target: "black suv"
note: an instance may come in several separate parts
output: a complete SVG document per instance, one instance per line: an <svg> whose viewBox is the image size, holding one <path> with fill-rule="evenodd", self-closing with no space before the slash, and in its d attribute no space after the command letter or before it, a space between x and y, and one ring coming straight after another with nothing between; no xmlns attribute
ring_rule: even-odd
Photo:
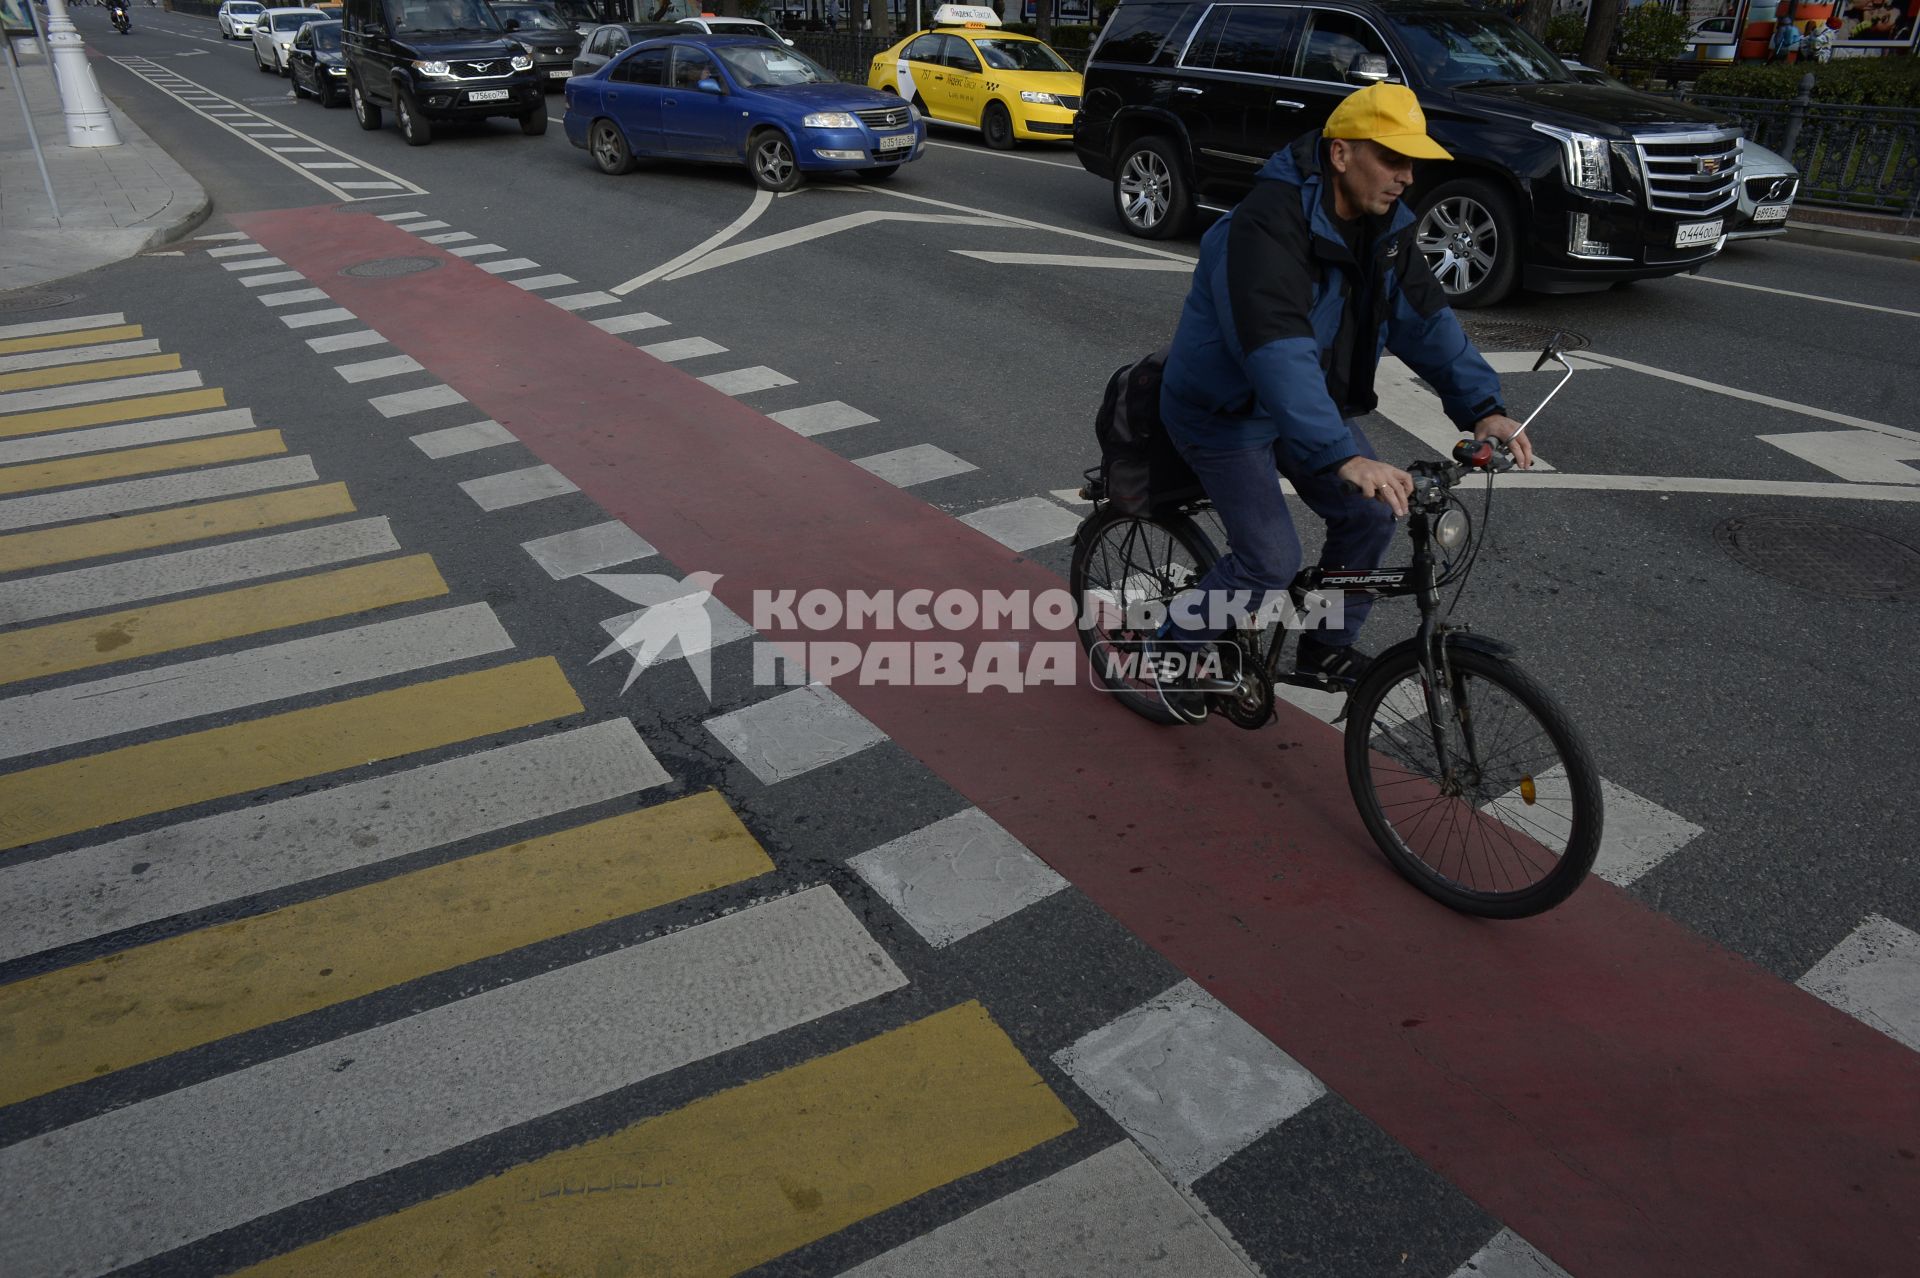
<svg viewBox="0 0 1920 1278"><path fill-rule="evenodd" d="M1419 215L1418 242L1455 306L1490 305L1519 284L1544 292L1571 292L1696 269L1717 254L1736 192L1739 133L1718 115L1620 88L1579 83L1554 55L1504 17L1440 0L1235 0L1120 0L1089 58L1074 141L1084 167L1113 182L1116 209L1129 232L1152 239L1180 233L1197 207L1223 211L1244 195L1265 159L1301 134L1320 129L1335 106L1359 86L1383 80L1409 84L1419 96L1433 137L1455 157L1451 162L1422 162L1407 200Z"/></svg>
<svg viewBox="0 0 1920 1278"><path fill-rule="evenodd" d="M545 86L525 48L509 37L482 0L345 0L342 38L350 101L362 129L380 129L383 105L392 109L403 137L412 146L431 141L432 120L477 119L504 115L518 120L524 133L537 136L546 130Z"/></svg>
<svg viewBox="0 0 1920 1278"><path fill-rule="evenodd" d="M489 0L489 7L502 26L534 58L535 70L549 88L560 87L572 74L573 62L579 55L584 38L551 4L530 0Z"/></svg>

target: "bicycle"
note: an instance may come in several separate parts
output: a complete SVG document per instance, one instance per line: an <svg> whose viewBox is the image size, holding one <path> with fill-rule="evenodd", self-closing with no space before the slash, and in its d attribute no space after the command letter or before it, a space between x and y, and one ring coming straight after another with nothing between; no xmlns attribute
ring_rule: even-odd
<svg viewBox="0 0 1920 1278"><path fill-rule="evenodd" d="M1471 475L1488 477L1483 522L1489 522L1495 476L1515 465L1504 444L1462 439L1448 461L1417 460L1407 468L1415 483L1406 527L1413 551L1409 566L1371 570L1302 569L1288 592L1297 610L1322 590L1416 599L1421 619L1413 637L1387 648L1352 686L1283 668L1286 626L1236 626L1217 643L1226 665L1187 684L1239 728L1258 729L1274 719L1276 683L1344 693L1345 765L1350 788L1367 830L1395 869L1426 894L1461 912L1487 918L1519 918L1543 912L1565 900L1587 876L1599 848L1603 819L1599 775L1583 740L1555 700L1513 660L1512 646L1442 619L1440 593L1457 584L1456 606L1479 551L1471 514L1454 489ZM1075 538L1070 583L1080 606L1079 633L1098 680L1133 711L1161 724L1182 722L1135 659L1169 606L1205 574L1220 554L1196 517L1211 507L1203 496L1142 516L1111 506L1096 467L1080 495L1095 504ZM1543 351L1535 370L1557 361L1566 373L1520 428L1524 431L1574 374L1556 341Z"/></svg>

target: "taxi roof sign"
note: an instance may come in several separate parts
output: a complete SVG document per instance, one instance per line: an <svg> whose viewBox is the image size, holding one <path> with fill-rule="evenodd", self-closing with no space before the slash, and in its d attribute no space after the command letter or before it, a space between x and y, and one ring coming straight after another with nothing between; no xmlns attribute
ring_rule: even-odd
<svg viewBox="0 0 1920 1278"><path fill-rule="evenodd" d="M936 9L932 21L932 26L975 26L999 28L1002 24L1000 17L990 7L971 5L943 4Z"/></svg>

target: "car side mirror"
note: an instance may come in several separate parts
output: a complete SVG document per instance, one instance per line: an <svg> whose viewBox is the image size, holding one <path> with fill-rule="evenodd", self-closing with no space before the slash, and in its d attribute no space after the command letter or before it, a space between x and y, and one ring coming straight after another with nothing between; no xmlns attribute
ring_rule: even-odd
<svg viewBox="0 0 1920 1278"><path fill-rule="evenodd" d="M710 77L699 80L696 87L700 92L718 95L724 93L724 89L718 80Z"/></svg>
<svg viewBox="0 0 1920 1278"><path fill-rule="evenodd" d="M520 24L519 20L510 18L504 21L504 30L509 32L516 31L520 28Z"/></svg>
<svg viewBox="0 0 1920 1278"><path fill-rule="evenodd" d="M1369 85L1386 81L1390 76L1389 64L1384 56L1376 54L1362 54L1357 57L1347 73L1347 79L1351 82L1362 85Z"/></svg>

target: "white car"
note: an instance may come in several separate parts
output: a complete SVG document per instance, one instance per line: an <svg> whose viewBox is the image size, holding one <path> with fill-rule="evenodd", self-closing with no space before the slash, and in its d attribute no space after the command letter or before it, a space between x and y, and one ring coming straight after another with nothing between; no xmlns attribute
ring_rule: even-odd
<svg viewBox="0 0 1920 1278"><path fill-rule="evenodd" d="M752 36L775 40L792 46L794 41L786 38L764 23L753 19L730 17L702 17L681 18L678 22L712 34Z"/></svg>
<svg viewBox="0 0 1920 1278"><path fill-rule="evenodd" d="M259 17L251 37L257 68L264 72L274 72L285 75L288 69L288 50L296 33L307 23L329 20L329 15L313 9L276 9L267 11Z"/></svg>
<svg viewBox="0 0 1920 1278"><path fill-rule="evenodd" d="M217 13L217 22L223 39L236 39L251 35L264 9L264 5L253 0L224 0Z"/></svg>

